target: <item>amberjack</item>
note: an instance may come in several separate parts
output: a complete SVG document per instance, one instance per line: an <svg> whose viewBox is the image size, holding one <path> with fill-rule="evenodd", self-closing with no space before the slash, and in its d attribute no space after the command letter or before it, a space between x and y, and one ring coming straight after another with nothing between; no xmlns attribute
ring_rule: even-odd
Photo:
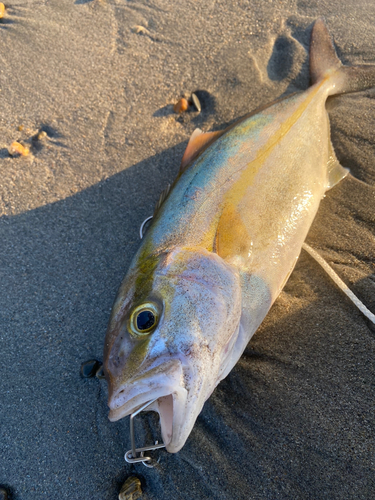
<svg viewBox="0 0 375 500"><path fill-rule="evenodd" d="M324 194L349 173L337 160L330 138L330 128L326 105L328 96L358 91L375 86L375 67L370 65L346 67L338 59L324 20L320 19L314 23L311 37L310 60L311 85L306 91L290 95L245 117L224 131L204 133L197 129L189 141L178 176L170 189L163 193L152 222L132 262L114 303L105 340L104 369L109 388L109 419L115 421L133 412L149 401L155 400L149 408L159 413L163 440L169 452L178 452L186 441L205 402L220 381L230 372L282 289L295 266L305 239Z"/></svg>

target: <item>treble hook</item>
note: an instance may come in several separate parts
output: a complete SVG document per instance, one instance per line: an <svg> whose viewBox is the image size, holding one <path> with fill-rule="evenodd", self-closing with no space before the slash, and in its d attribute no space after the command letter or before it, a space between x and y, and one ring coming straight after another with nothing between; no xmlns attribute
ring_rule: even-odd
<svg viewBox="0 0 375 500"><path fill-rule="evenodd" d="M131 463L137 463L142 462L144 466L151 468L155 466L145 463L150 462L153 458L146 456L144 456L144 452L158 449L166 447L164 443L158 444L157 440L155 444L141 448L136 448L135 442L134 427L134 419L137 415L148 407L158 399L157 397L153 400L149 401L142 406L137 410L131 414L130 419L130 432L131 446L131 450L126 452L124 457L126 462ZM139 453L139 456L136 455Z"/></svg>

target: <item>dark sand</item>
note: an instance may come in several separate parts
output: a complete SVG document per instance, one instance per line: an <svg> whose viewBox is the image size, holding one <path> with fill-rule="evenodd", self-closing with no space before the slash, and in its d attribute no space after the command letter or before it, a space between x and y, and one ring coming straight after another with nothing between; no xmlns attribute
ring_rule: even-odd
<svg viewBox="0 0 375 500"><path fill-rule="evenodd" d="M116 500L121 483L132 473L142 478L145 499L373 499L375 490L375 330L304 252L287 285L232 373L222 382L206 404L185 447L177 455L162 453L158 470L125 464L123 455L130 447L127 418L114 424L107 420L106 381L80 378L80 364L91 358L102 359L102 347L110 310L117 288L139 243L139 224L150 215L162 189L175 177L188 138L197 125L206 131L219 128L245 113L284 94L308 87L308 48L312 21L324 15L344 63L375 62L375 3L371 0L190 1L144 0L9 0L7 16L0 26L0 196L0 483L9 487L15 500L67 499ZM365 303L375 313L375 111L374 90L335 99L331 113L332 137L338 158L353 174L326 195L307 241L322 254ZM203 111L179 117L170 110L181 93L201 90ZM157 420L148 415L137 422L139 445L154 438ZM30 157L9 158L7 149L13 140L24 140L33 148ZM32 144L31 137L43 128L49 139ZM132 29L139 24L148 30L137 34Z"/></svg>

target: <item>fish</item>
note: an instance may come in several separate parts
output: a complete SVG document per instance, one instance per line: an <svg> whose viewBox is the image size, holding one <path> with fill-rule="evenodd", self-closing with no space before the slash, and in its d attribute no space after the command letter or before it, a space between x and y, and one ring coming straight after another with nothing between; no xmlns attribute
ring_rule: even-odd
<svg viewBox="0 0 375 500"><path fill-rule="evenodd" d="M319 18L312 27L310 50L311 86L305 91L289 95L247 115L223 131L210 132L194 131L183 156L179 173L172 186L163 192L150 225L119 289L110 317L104 345L104 371L109 391L109 421L116 421L136 411L148 402L152 402L148 408L159 413L162 438L168 452L176 453L184 446L205 403L221 380L229 374L281 291L293 270L320 203L326 192L347 176L348 170L340 165L332 146L326 102L329 96L358 91L375 86L375 65L344 66L339 60L324 20Z"/></svg>

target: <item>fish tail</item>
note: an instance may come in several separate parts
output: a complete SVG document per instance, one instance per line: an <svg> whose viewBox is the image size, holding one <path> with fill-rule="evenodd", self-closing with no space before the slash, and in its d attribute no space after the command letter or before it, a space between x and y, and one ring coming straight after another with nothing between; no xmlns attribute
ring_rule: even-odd
<svg viewBox="0 0 375 500"><path fill-rule="evenodd" d="M361 91L375 86L375 65L369 65L346 66L342 64L336 53L332 40L324 20L320 18L315 23L312 29L310 51L310 72L312 85L325 80L331 84L328 87L328 95L333 95L345 93Z"/></svg>

